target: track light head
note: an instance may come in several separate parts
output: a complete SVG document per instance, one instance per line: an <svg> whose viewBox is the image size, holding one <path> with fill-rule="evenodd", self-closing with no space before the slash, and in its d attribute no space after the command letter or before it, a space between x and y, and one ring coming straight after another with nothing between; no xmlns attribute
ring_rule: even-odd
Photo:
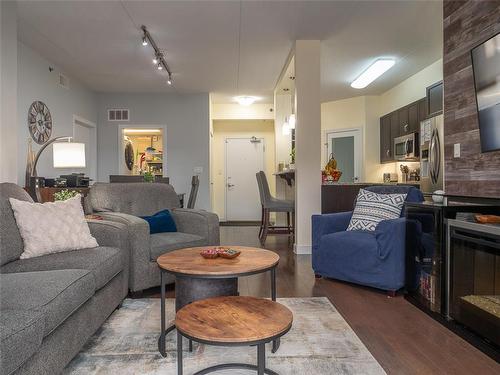
<svg viewBox="0 0 500 375"><path fill-rule="evenodd" d="M142 46L147 46L148 44L148 42L146 36L143 36L142 41Z"/></svg>
<svg viewBox="0 0 500 375"><path fill-rule="evenodd" d="M158 63L157 68L158 70L162 70L163 68L162 64L160 63Z"/></svg>
<svg viewBox="0 0 500 375"><path fill-rule="evenodd" d="M158 64L158 60L156 56L154 58L153 56L152 62L154 65Z"/></svg>
<svg viewBox="0 0 500 375"><path fill-rule="evenodd" d="M170 74L167 80L167 84L169 85L172 85L172 79Z"/></svg>

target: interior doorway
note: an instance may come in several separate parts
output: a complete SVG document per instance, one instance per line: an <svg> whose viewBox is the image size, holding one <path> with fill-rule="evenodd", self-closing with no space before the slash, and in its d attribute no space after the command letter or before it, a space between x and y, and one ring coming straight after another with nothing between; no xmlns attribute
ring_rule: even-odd
<svg viewBox="0 0 500 375"><path fill-rule="evenodd" d="M361 173L363 154L362 146L361 129L345 129L347 130L328 131L326 135L327 143L327 151L326 160L328 161L332 153L337 162L337 169L342 172L339 182L351 183L359 182Z"/></svg>
<svg viewBox="0 0 500 375"><path fill-rule="evenodd" d="M225 216L227 221L256 221L260 220L261 212L261 207L259 193L256 182L256 173L265 169L265 147L263 138L251 137L253 138L226 138L225 156L226 172L226 214Z"/></svg>
<svg viewBox="0 0 500 375"><path fill-rule="evenodd" d="M167 171L166 152L166 127L155 125L119 125L119 145L118 166L119 174L124 175L140 175L151 174L153 179L157 176L166 176Z"/></svg>
<svg viewBox="0 0 500 375"><path fill-rule="evenodd" d="M97 139L96 124L79 116L73 115L73 141L76 142L85 144L85 153L86 167L79 169L78 173L83 173L96 182L97 176Z"/></svg>

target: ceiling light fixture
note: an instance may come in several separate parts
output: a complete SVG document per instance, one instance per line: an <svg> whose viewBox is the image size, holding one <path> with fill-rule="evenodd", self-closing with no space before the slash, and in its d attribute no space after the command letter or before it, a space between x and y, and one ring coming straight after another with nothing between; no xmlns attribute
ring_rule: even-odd
<svg viewBox="0 0 500 375"><path fill-rule="evenodd" d="M358 89L361 89L366 87L372 82L383 74L392 67L395 63L395 59L378 59L373 63L351 83L351 87Z"/></svg>
<svg viewBox="0 0 500 375"><path fill-rule="evenodd" d="M172 84L172 73L168 65L165 60L161 49L157 45L149 32L146 27L142 24L141 29L143 32L143 41L142 46L146 46L150 43L154 51L154 56L152 60L153 64L157 66L157 70L161 71L165 70L167 72L168 76L167 84L170 85Z"/></svg>
<svg viewBox="0 0 500 375"><path fill-rule="evenodd" d="M257 99L256 97L250 96L240 96L235 98L235 99L240 105L244 106L248 106L253 104Z"/></svg>

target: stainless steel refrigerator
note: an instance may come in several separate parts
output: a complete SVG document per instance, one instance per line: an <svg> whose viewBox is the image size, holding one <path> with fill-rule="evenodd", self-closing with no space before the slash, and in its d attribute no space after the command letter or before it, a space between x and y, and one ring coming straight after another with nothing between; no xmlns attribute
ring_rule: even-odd
<svg viewBox="0 0 500 375"><path fill-rule="evenodd" d="M420 188L423 193L431 193L437 190L443 190L444 182L444 116L440 115L426 120L422 121L420 125L420 157L421 175Z"/></svg>

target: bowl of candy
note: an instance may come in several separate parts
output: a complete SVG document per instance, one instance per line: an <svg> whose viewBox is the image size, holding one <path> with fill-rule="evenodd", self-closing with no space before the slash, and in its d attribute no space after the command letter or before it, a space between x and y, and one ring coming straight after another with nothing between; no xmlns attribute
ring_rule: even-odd
<svg viewBox="0 0 500 375"><path fill-rule="evenodd" d="M227 248L219 252L219 256L223 258L230 259L232 259L238 257L241 253L241 251L233 249Z"/></svg>

